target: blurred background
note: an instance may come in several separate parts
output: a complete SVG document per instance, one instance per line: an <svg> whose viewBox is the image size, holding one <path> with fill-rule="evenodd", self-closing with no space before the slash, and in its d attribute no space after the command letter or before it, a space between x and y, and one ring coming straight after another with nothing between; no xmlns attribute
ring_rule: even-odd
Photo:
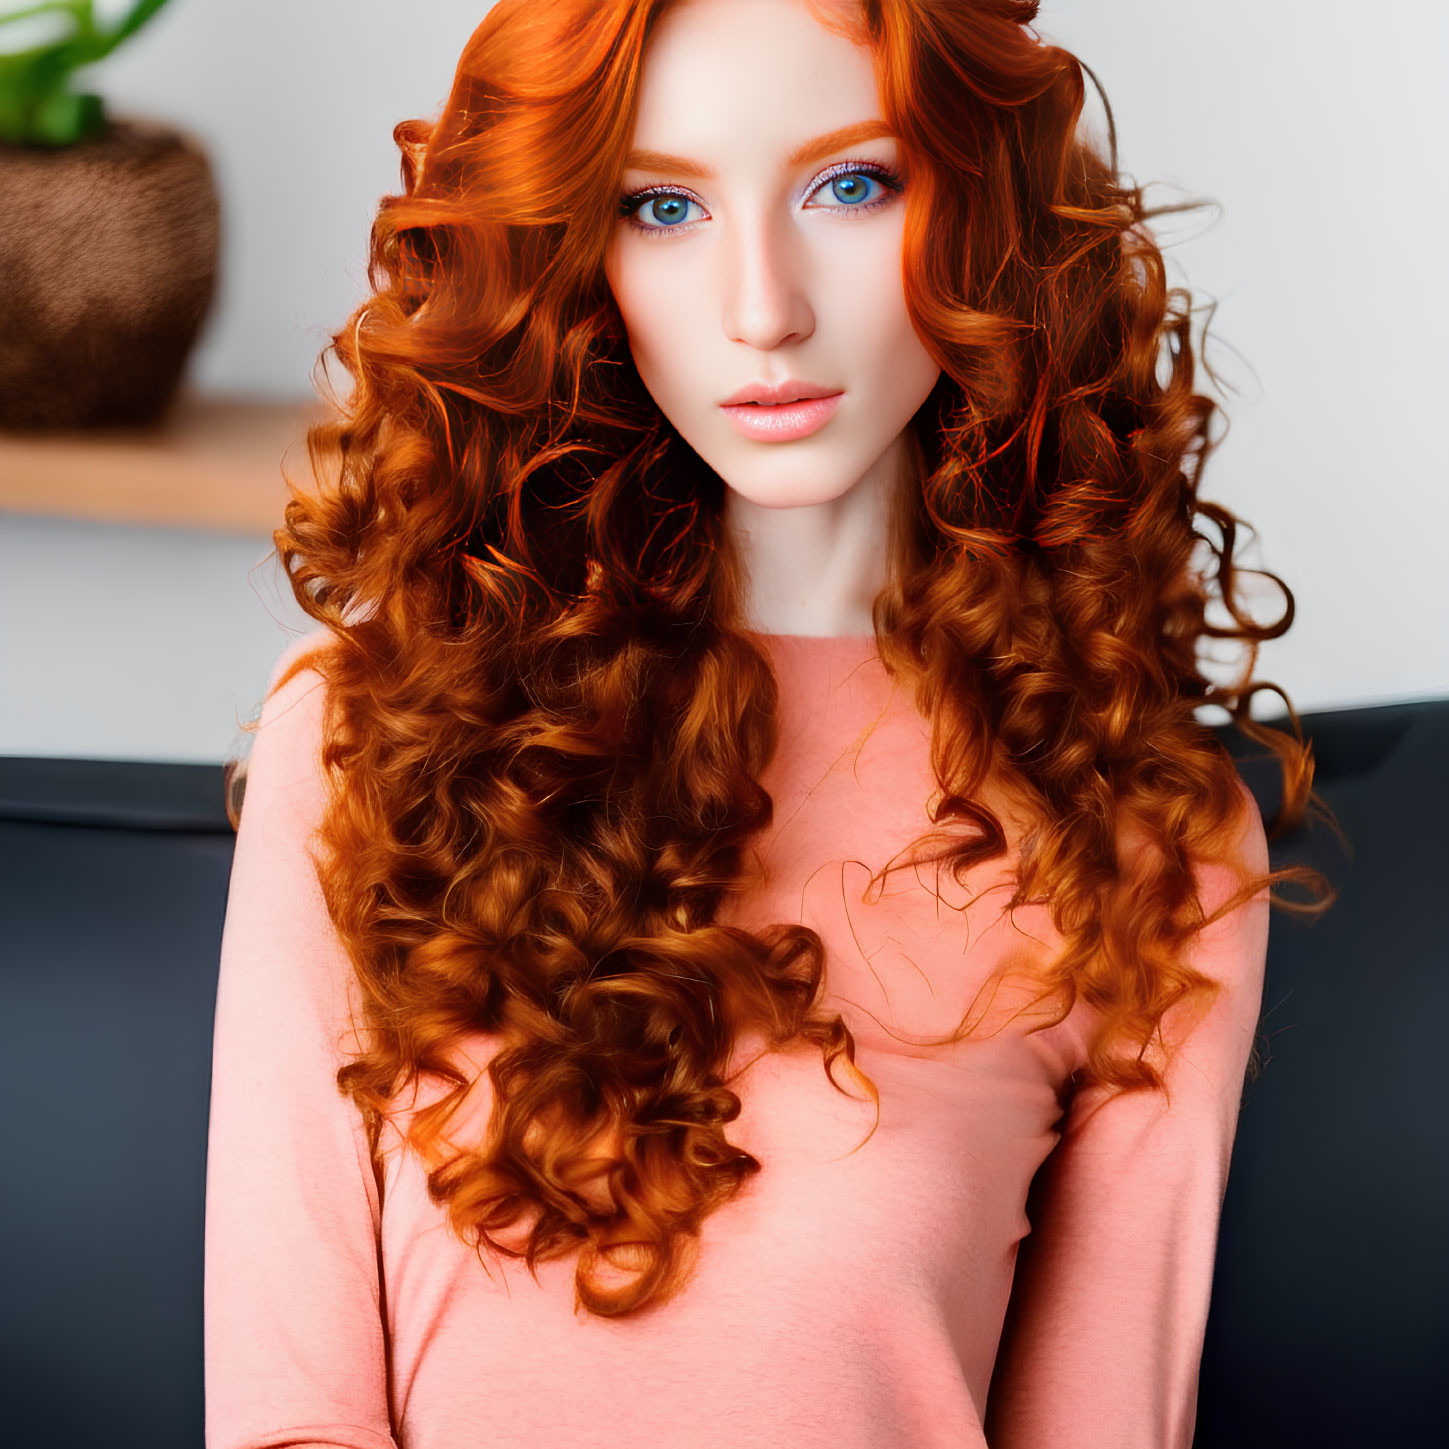
<svg viewBox="0 0 1449 1449"><path fill-rule="evenodd" d="M0 429L0 754L217 763L239 742L278 653L307 621L269 551L285 498L281 466L305 476L304 428L315 398L311 371L327 339L364 295L368 231L378 196L400 188L393 125L442 106L460 49L489 6L452 0L405 6L388 0L171 0L132 37L78 75L116 118L134 117L184 133L209 161L220 212L214 294L187 358L176 404L151 428L40 432ZM1449 376L1438 333L1449 290L1437 250L1449 208L1425 167L1449 127L1449 88L1442 86L1449 6L1410 0L1380 14L1350 0L1174 0L1044 0L1037 29L1075 52L1098 76L1114 109L1121 166L1159 202L1210 197L1215 208L1160 223L1174 281L1215 306L1207 352L1231 423L1203 475L1202 494L1242 514L1257 532L1241 558L1282 575L1298 599L1294 627L1263 649L1259 670L1305 711L1449 694L1449 634L1443 554L1449 519L1444 452L1429 432ZM0 276L0 327L29 284L14 265ZM0 25L0 55L37 43L28 20ZM1262 584L1260 617L1277 617L1278 593ZM1099 101L1089 90L1089 125L1105 136ZM15 216L0 205L0 259ZM1255 715L1279 714L1278 700L1260 695ZM132 4L111 0L96 15L123 16Z"/></svg>

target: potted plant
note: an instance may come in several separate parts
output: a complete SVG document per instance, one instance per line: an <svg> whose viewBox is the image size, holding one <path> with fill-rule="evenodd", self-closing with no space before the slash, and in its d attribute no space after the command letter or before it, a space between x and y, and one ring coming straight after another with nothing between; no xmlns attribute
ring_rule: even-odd
<svg viewBox="0 0 1449 1449"><path fill-rule="evenodd" d="M208 157L197 140L168 125L141 117L110 117L100 97L75 88L76 71L105 57L144 26L168 0L138 0L111 26L96 18L93 0L44 0L0 15L0 42L8 22L55 23L60 32L26 49L0 54L0 428L19 431L145 424L157 421L177 392L186 361L213 299L219 254L220 205Z"/></svg>

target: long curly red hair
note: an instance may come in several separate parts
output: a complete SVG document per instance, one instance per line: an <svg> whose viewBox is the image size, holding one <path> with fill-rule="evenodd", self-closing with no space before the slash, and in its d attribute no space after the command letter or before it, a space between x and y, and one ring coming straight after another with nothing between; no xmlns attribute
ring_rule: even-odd
<svg viewBox="0 0 1449 1449"><path fill-rule="evenodd" d="M740 1033L812 1043L878 1098L842 1016L819 1007L826 961L820 936L799 923L750 932L718 920L773 805L758 780L775 744L776 681L758 642L740 625L740 569L722 525L723 483L675 433L639 381L603 271L649 36L673 0L499 0L469 40L441 115L398 124L403 191L381 198L371 235L368 297L326 348L353 376L352 395L307 436L312 483L295 484L274 541L301 607L328 630L325 644L297 661L326 680L321 889L362 988L367 1047L337 1073L377 1142L399 1094L425 1074L449 1087L405 1127L459 1236L529 1264L577 1251L577 1306L601 1316L633 1313L683 1287L700 1223L762 1166L726 1136L741 1104L723 1072ZM1064 946L1039 983L1063 1015L1084 995L1099 1014L1082 1080L1126 1091L1166 1086L1146 1052L1168 1007L1219 990L1184 954L1205 923L1201 870L1228 867L1241 885L1211 917L1288 878L1319 891L1317 904L1272 899L1298 913L1326 908L1332 889L1306 866L1269 872L1265 833L1228 752L1195 711L1216 704L1281 762L1285 790L1271 834L1323 810L1296 713L1291 734L1252 721L1253 677L1258 644L1292 622L1292 593L1278 622L1256 624L1238 597L1234 514L1197 497L1216 404L1195 390L1191 295L1168 286L1142 194L1079 131L1085 67L1032 31L1036 0L865 0L818 15L873 48L883 108L908 166L903 267L910 315L944 373L911 426L917 469L874 620L880 657L932 722L938 855L956 875L1012 849L1020 854L1012 905L1045 900ZM480 1031L500 1045L486 1065L495 1104L482 1139L446 1156L442 1130L473 1084L453 1048ZM1244 646L1240 678L1216 686L1199 670L1199 641L1227 638ZM1016 840L978 797L987 779L1004 782L1035 824ZM1207 622L1215 598L1233 622Z"/></svg>

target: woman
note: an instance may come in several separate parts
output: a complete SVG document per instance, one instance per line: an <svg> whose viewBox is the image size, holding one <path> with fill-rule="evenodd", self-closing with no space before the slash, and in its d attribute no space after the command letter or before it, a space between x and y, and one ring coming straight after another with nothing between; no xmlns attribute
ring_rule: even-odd
<svg viewBox="0 0 1449 1449"><path fill-rule="evenodd" d="M372 296L333 341L356 391L309 441L318 487L295 490L276 541L302 605L322 626L279 660L252 750L221 960L208 1175L206 1336L209 1449L258 1444L399 1445L1188 1446L1225 1176L1261 1001L1270 883L1263 822L1197 706L1218 703L1284 760L1286 822L1310 799L1308 749L1248 718L1256 626L1234 600L1232 515L1195 497L1213 404L1194 392L1188 311L1165 282L1139 193L1077 136L1083 67L1032 33L1027 0L499 0L471 39L439 120L400 125L404 194L384 198L373 233ZM1249 645L1241 681L1214 688L1198 670L1197 641L1226 634ZM1223 530L1215 571L1192 570L1195 512ZM1236 626L1204 622L1216 587Z"/></svg>

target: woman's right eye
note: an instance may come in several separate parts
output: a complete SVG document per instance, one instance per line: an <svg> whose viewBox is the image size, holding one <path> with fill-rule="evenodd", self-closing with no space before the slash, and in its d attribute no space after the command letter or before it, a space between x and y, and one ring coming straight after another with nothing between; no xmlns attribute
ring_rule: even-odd
<svg viewBox="0 0 1449 1449"><path fill-rule="evenodd" d="M620 215L637 229L646 232L657 232L679 229L691 205L699 206L697 202L680 192L660 188L653 190L637 192L623 198L620 204ZM638 219L641 209L647 213L644 220Z"/></svg>

